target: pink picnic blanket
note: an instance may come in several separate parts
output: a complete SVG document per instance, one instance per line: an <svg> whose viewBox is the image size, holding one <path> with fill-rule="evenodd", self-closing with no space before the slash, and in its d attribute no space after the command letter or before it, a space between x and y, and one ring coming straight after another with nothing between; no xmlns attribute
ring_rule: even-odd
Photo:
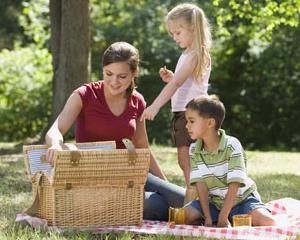
<svg viewBox="0 0 300 240"><path fill-rule="evenodd" d="M148 234L173 235L182 236L214 238L231 239L277 239L287 239L291 240L300 238L300 201L290 198L285 198L276 200L266 203L278 221L278 226L262 227L243 227L221 228L187 225L172 225L162 221L143 221L141 225L127 226L101 227L93 229L91 231L101 233L116 231L124 231L136 233ZM47 222L45 220L33 217L23 214L17 214L16 222L26 222L35 228L38 228L47 226ZM49 230L61 230L54 227L48 227ZM83 228L78 230L84 230Z"/></svg>

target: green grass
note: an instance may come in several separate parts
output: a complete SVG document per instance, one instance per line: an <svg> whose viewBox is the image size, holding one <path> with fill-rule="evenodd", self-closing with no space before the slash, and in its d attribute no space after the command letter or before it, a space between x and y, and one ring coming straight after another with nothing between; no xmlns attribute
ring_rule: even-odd
<svg viewBox="0 0 300 240"><path fill-rule="evenodd" d="M20 145L16 145L12 143L0 143L0 177L1 181L0 188L0 239L76 239L162 239L166 240L171 239L179 239L178 237L170 236L140 235L129 233L100 234L67 232L63 233L47 232L40 230L35 230L28 227L24 227L14 223L16 213L21 212L29 206L32 200L31 191L31 184L26 174ZM248 160L248 173L256 182L264 202L286 197L291 197L296 199L300 199L300 153L274 152L253 152L247 152ZM178 184L184 186L184 180L180 169L177 163L177 157L176 149L171 147L153 145L152 150L159 161L169 180Z"/></svg>

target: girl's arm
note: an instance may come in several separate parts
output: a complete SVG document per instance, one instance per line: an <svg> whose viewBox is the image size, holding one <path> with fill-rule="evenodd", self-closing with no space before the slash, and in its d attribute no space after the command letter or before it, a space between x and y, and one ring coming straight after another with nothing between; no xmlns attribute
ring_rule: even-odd
<svg viewBox="0 0 300 240"><path fill-rule="evenodd" d="M224 203L224 205L220 212L217 226L220 227L229 227L231 226L229 221L228 218L230 212L235 202L238 190L240 186L240 183L236 182L231 182L233 183L229 183L228 187L228 191L225 198Z"/></svg>
<svg viewBox="0 0 300 240"><path fill-rule="evenodd" d="M135 147L138 148L149 148L149 144L147 134L145 125L145 121L139 120L141 121L136 121L136 132L132 140ZM156 159L150 149L150 169L149 169L152 174L164 180L168 180L167 179L160 167Z"/></svg>
<svg viewBox="0 0 300 240"><path fill-rule="evenodd" d="M80 97L77 93L72 93L68 100L67 101L62 111L48 131L45 138L46 138L46 144L50 145L50 147L47 152L46 157L47 161L51 163L52 163L54 159L54 155L56 151L57 150L62 148L63 140L63 136L70 128L79 114L82 108L82 101Z"/></svg>
<svg viewBox="0 0 300 240"><path fill-rule="evenodd" d="M169 101L178 88L182 85L187 78L193 74L197 62L195 54L191 54L191 56L186 59L186 60L180 69L175 74L172 79L168 83L162 90L158 96L150 106L146 108L143 114L142 115L141 120L145 119L149 120L153 120L156 115L164 104Z"/></svg>

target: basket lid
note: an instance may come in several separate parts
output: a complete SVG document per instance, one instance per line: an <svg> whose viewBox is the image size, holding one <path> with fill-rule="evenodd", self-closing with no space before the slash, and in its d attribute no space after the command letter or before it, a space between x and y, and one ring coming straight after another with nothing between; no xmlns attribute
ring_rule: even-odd
<svg viewBox="0 0 300 240"><path fill-rule="evenodd" d="M53 167L47 162L43 161L48 146L46 145L24 146L25 160L25 164L30 177L32 177L38 172L44 172L51 177L51 184L56 186L85 185L95 184L108 185L126 185L130 188L136 184L145 184L147 173L149 168L150 160L150 149L135 149L131 141L123 142L128 149L115 149L115 142L101 142L85 144L76 144L76 147L72 149L56 151L56 154Z"/></svg>

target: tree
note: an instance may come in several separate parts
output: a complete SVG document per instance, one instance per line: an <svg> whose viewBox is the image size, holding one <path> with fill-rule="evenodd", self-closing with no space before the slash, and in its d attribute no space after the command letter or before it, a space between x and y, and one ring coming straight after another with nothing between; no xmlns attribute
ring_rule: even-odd
<svg viewBox="0 0 300 240"><path fill-rule="evenodd" d="M53 122L62 109L68 97L74 89L88 81L89 77L89 47L90 43L89 22L89 0L63 0L50 0L50 14L51 36L50 42L53 59L53 69L54 73L53 78L53 89L52 112L49 124Z"/></svg>

